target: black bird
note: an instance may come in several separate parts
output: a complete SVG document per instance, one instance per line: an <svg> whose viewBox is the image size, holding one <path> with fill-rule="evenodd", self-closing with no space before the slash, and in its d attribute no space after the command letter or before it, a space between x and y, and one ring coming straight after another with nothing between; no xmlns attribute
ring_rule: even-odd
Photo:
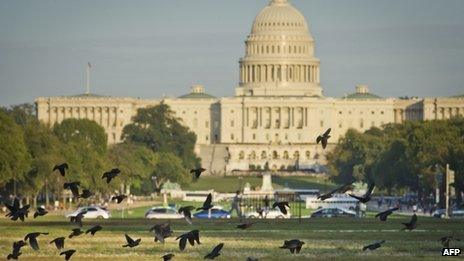
<svg viewBox="0 0 464 261"><path fill-rule="evenodd" d="M392 214L392 213L400 208L396 207L395 208L389 209L385 211L379 213L374 216L377 217L382 221L386 221L388 216Z"/></svg>
<svg viewBox="0 0 464 261"><path fill-rule="evenodd" d="M162 256L163 261L168 261L172 259L175 255L171 253L167 254L166 254Z"/></svg>
<svg viewBox="0 0 464 261"><path fill-rule="evenodd" d="M453 237L455 236L446 236L441 238L440 239L440 240L444 248L450 248L450 243L452 240L459 241L461 240L458 238Z"/></svg>
<svg viewBox="0 0 464 261"><path fill-rule="evenodd" d="M198 210L196 211L201 210L208 210L212 208L213 207L212 202L212 195L213 194L209 193L205 201L204 202L202 207L196 209Z"/></svg>
<svg viewBox="0 0 464 261"><path fill-rule="evenodd" d="M114 195L111 199L112 201L116 200L119 205L123 200L127 198L127 196L123 194L115 196Z"/></svg>
<svg viewBox="0 0 464 261"><path fill-rule="evenodd" d="M76 216L72 216L70 217L70 221L71 223L75 223L78 224L79 227L82 227L82 220L84 217L84 216L87 212L87 210L83 210L79 212Z"/></svg>
<svg viewBox="0 0 464 261"><path fill-rule="evenodd" d="M93 196L93 194L90 190L86 189L83 189L81 194L80 197L86 199L92 196Z"/></svg>
<svg viewBox="0 0 464 261"><path fill-rule="evenodd" d="M194 180L198 180L201 174L205 171L207 170L201 167L196 169L192 169L191 168L190 173L193 173L193 178Z"/></svg>
<svg viewBox="0 0 464 261"><path fill-rule="evenodd" d="M141 240L140 238L136 240L132 239L131 237L126 234L125 235L125 236L127 243L126 245L123 245L123 247L128 247L132 248L138 246L140 244Z"/></svg>
<svg viewBox="0 0 464 261"><path fill-rule="evenodd" d="M417 226L417 216L418 215L414 214L413 215L411 218L410 222L406 223L402 223L405 227L401 230L406 230L406 229L410 231L416 228Z"/></svg>
<svg viewBox="0 0 464 261"><path fill-rule="evenodd" d="M59 170L59 173L64 177L66 173L67 168L68 170L68 165L67 163L63 163L59 165L55 165L53 169L53 171Z"/></svg>
<svg viewBox="0 0 464 261"><path fill-rule="evenodd" d="M359 201L363 203L367 203L371 199L372 193L374 189L375 185L374 183L371 183L368 188L367 192L362 196L358 196L351 194L348 195L350 196L359 200Z"/></svg>
<svg viewBox="0 0 464 261"><path fill-rule="evenodd" d="M110 183L112 179L118 176L121 172L118 168L115 168L109 171L104 173L102 177L102 179L105 179L106 177L106 182L109 183Z"/></svg>
<svg viewBox="0 0 464 261"><path fill-rule="evenodd" d="M158 224L153 226L149 231L154 233L154 240L155 242L159 241L162 243L166 242L164 240L164 239L169 237L172 236L173 231L171 230L169 221L168 223Z"/></svg>
<svg viewBox="0 0 464 261"><path fill-rule="evenodd" d="M65 255L65 260L69 260L71 257L76 251L77 250L71 249L60 253L60 257L61 255Z"/></svg>
<svg viewBox="0 0 464 261"><path fill-rule="evenodd" d="M34 214L34 219L38 216L43 216L47 214L48 212L44 209L46 208L40 207L39 206L36 210L36 212Z"/></svg>
<svg viewBox="0 0 464 261"><path fill-rule="evenodd" d="M48 235L48 233L36 232L35 232L27 234L24 238L24 241L29 241L29 245L35 250L39 250L39 246L38 244L37 237L41 235Z"/></svg>
<svg viewBox="0 0 464 261"><path fill-rule="evenodd" d="M206 259L214 259L219 256L220 256L220 252L222 249L224 245L224 243L221 243L219 244L209 253L203 258Z"/></svg>
<svg viewBox="0 0 464 261"><path fill-rule="evenodd" d="M284 241L284 245L281 247L279 248L285 249L289 249L292 254L296 252L297 253L299 253L300 252L302 247L305 242L301 241L298 239L291 239L293 240Z"/></svg>
<svg viewBox="0 0 464 261"><path fill-rule="evenodd" d="M12 220L15 221L19 219L22 221L24 221L25 217L29 217L28 216L30 205L26 205L22 207L20 207L20 203L19 198L15 198L12 205L5 203L5 205L8 209L10 212L6 214L6 217L8 217Z"/></svg>
<svg viewBox="0 0 464 261"><path fill-rule="evenodd" d="M274 210L277 206L281 212L282 213L285 215L287 215L288 211L287 213L287 207L290 208L289 203L285 201L281 201L283 202L274 202L272 206L272 207Z"/></svg>
<svg viewBox="0 0 464 261"><path fill-rule="evenodd" d="M238 228L244 230L249 228L255 223L253 222L246 222L248 223L243 223L236 226Z"/></svg>
<svg viewBox="0 0 464 261"><path fill-rule="evenodd" d="M252 257L247 257L246 261L258 261L258 258Z"/></svg>
<svg viewBox="0 0 464 261"><path fill-rule="evenodd" d="M66 189L70 189L72 193L75 198L79 198L79 190L80 182L76 182L78 181L74 182L64 183L63 188Z"/></svg>
<svg viewBox="0 0 464 261"><path fill-rule="evenodd" d="M338 193L344 193L348 191L353 189L353 187L351 183L348 183L331 191L324 194L319 195L317 198L322 200L323 201L326 199L333 197L333 194Z"/></svg>
<svg viewBox="0 0 464 261"><path fill-rule="evenodd" d="M53 244L54 243L57 249L60 250L64 248L64 243L65 237L60 237L56 238L54 240L50 241L50 244Z"/></svg>
<svg viewBox="0 0 464 261"><path fill-rule="evenodd" d="M328 140L331 136L329 135L331 131L331 128L330 128L328 129L327 129L325 133L321 135L319 135L316 139L317 144L321 143L324 150L326 148L328 141Z"/></svg>
<svg viewBox="0 0 464 261"><path fill-rule="evenodd" d="M385 240L380 240L382 241L378 241L369 245L363 247L363 251L370 250L372 251L376 249L381 247L384 242L385 244Z"/></svg>
<svg viewBox="0 0 464 261"><path fill-rule="evenodd" d="M8 254L7 258L8 260L13 259L17 260L22 253L20 251L21 248L27 245L27 243L25 241L21 240L13 243L13 247L12 252L11 254Z"/></svg>
<svg viewBox="0 0 464 261"><path fill-rule="evenodd" d="M264 214L263 216L264 213L264 209L260 208L255 211L258 213L258 217L263 218L264 218Z"/></svg>
<svg viewBox="0 0 464 261"><path fill-rule="evenodd" d="M183 214L186 221L190 224L192 224L192 216L191 211L195 209L195 207L191 206L187 206L179 208L178 212L179 214Z"/></svg>
<svg viewBox="0 0 464 261"><path fill-rule="evenodd" d="M73 229L71 233L68 237L71 238L76 237L84 233L85 232L80 229L80 228L77 228Z"/></svg>
<svg viewBox="0 0 464 261"><path fill-rule="evenodd" d="M180 251L183 251L185 249L187 241L187 239L191 246L194 246L196 240L197 244L201 244L199 238L199 230L193 230L191 231L186 233L176 238L176 240L180 239L179 243L179 247Z"/></svg>
<svg viewBox="0 0 464 261"><path fill-rule="evenodd" d="M102 230L103 227L100 225L96 225L92 227L85 232L85 234L91 233L92 236L96 234L95 233L101 230Z"/></svg>

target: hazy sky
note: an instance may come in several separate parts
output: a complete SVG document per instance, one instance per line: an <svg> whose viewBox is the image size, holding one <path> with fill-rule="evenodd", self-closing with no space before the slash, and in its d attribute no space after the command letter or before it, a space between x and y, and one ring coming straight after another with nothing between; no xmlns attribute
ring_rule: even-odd
<svg viewBox="0 0 464 261"><path fill-rule="evenodd" d="M91 91L97 94L154 98L164 95L175 96L187 93L192 84L204 84L208 93L218 96L232 96L238 81L238 60L244 53L244 41L257 14L270 1L266 0L106 0L82 0L76 1L54 0L0 0L0 106L33 101L38 96L74 95L85 92L85 69L88 61L92 63ZM368 84L372 92L385 97L412 96L443 96L464 94L464 0L388 0L383 1L361 0L292 0L293 4L306 16L316 43L316 56L321 59L321 80L326 95L339 97L352 92L356 84Z"/></svg>

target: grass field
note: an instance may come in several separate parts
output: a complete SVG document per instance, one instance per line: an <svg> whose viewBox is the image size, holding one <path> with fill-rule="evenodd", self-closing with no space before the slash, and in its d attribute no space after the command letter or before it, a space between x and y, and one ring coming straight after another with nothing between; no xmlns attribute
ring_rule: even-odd
<svg viewBox="0 0 464 261"><path fill-rule="evenodd" d="M249 255L264 260L432 260L440 259L442 247L438 239L453 232L458 236L464 236L464 220L447 220L419 217L417 230L410 232L400 231L401 223L407 221L410 217L400 216L392 216L390 220L384 223L372 218L360 219L305 219L300 223L296 220L259 220L251 229L243 231L234 228L240 220L194 220L194 225L188 225L182 220L174 220L171 225L175 236L193 229L200 229L201 246L188 247L184 252L180 252L174 237L168 238L166 244L154 243L148 230L156 221L137 218L126 219L94 220L84 222L84 230L97 222L105 228L94 236L84 235L71 239L66 239L65 249L73 248L77 251L71 260L160 260L163 254L172 252L177 256L172 260L200 260L216 245L221 242L226 243L218 260L245 260ZM51 216L31 221L15 222L5 219L0 219L0 257L6 257L11 248L13 241L20 240L29 232L49 232L50 234L39 237L40 251L34 251L29 247L23 247L21 260L65 260L53 246L47 243L56 237L67 236L74 226L61 217ZM292 256L288 250L279 249L283 241L296 238L306 242L300 254ZM136 238L142 238L141 246L132 249L122 248L125 232ZM382 248L372 252L361 250L362 246L381 239L387 240ZM454 245L463 248L464 240Z"/></svg>
<svg viewBox="0 0 464 261"><path fill-rule="evenodd" d="M191 183L182 189L189 190L208 190L213 189L218 192L234 192L238 190L248 182L251 187L257 187L262 185L262 177L240 177L242 178L229 176L225 177L216 177L206 176L201 178L201 182ZM285 176L273 176L272 179L274 189L279 189L287 187L291 187L293 189L320 189L321 191L325 191L334 188L336 185L326 179L328 177L298 176L291 177Z"/></svg>

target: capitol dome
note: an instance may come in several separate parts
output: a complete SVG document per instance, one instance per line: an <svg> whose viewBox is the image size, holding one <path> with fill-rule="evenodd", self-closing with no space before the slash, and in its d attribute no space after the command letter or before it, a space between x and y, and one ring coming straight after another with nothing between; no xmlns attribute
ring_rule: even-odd
<svg viewBox="0 0 464 261"><path fill-rule="evenodd" d="M314 56L314 40L310 32L308 24L304 16L287 0L273 0L261 10L254 20L251 31L245 42L245 56L240 59L240 81L236 91L236 96L322 96L322 90L319 77L319 59Z"/></svg>
<svg viewBox="0 0 464 261"><path fill-rule="evenodd" d="M287 33L294 34L298 34L311 37L309 33L309 28L305 18L300 12L285 0L274 0L259 13L256 17L253 24L251 34L271 34L273 33L278 34Z"/></svg>

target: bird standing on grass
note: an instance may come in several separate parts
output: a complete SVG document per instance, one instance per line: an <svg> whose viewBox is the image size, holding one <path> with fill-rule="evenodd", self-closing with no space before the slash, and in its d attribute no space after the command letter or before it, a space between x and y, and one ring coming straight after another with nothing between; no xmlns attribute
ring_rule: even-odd
<svg viewBox="0 0 464 261"><path fill-rule="evenodd" d="M406 230L406 229L410 231L416 228L417 226L417 216L418 215L414 214L413 215L411 218L410 222L405 223L401 223L405 226L402 230Z"/></svg>
<svg viewBox="0 0 464 261"><path fill-rule="evenodd" d="M175 255L171 253L169 253L162 256L163 261L168 261L172 259Z"/></svg>
<svg viewBox="0 0 464 261"><path fill-rule="evenodd" d="M369 245L363 247L363 251L370 250L372 251L381 247L384 242L385 244L385 240L380 240L382 241L378 241Z"/></svg>
<svg viewBox="0 0 464 261"><path fill-rule="evenodd" d="M300 253L302 246L306 243L297 239L291 239L293 240L284 241L284 245L279 248L285 249L289 249L292 254L296 253Z"/></svg>

